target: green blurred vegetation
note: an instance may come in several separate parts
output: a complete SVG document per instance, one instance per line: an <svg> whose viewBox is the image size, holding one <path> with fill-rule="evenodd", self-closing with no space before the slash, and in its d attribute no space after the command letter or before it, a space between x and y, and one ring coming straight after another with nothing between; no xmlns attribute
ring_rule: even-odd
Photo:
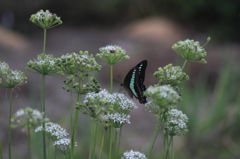
<svg viewBox="0 0 240 159"><path fill-rule="evenodd" d="M239 137L240 127L239 123L240 115L240 91L238 87L240 76L238 70L234 70L231 64L228 64L220 73L218 80L213 90L209 86L204 79L199 79L198 85L193 88L185 87L182 94L183 98L183 102L181 104L180 109L188 115L189 121L188 125L189 127L189 132L185 139L185 145L184 150L182 150L177 154L183 158L193 158L197 159L199 158L210 159L215 158L219 159L234 158L240 158L240 151L239 153L240 146L240 135Z"/></svg>
<svg viewBox="0 0 240 159"><path fill-rule="evenodd" d="M82 1L74 0L65 1L67 0L43 0L39 1L23 0L18 1L16 0L1 0L0 11L1 16L7 11L12 11L15 16L15 23L14 28L26 33L30 33L31 28L27 27L29 24L28 17L40 9L48 9L52 12L62 17L64 23L66 24L78 26L95 25L112 27L117 25L126 23L130 21L150 16L162 16L167 17L176 21L184 27L194 31L203 32L215 39L223 42L228 41L240 41L240 33L239 29L240 25L240 19L239 15L240 7L240 0L234 0L229 1L221 0L216 1L200 0L170 0L131 0L133 1L125 0L80 0Z"/></svg>

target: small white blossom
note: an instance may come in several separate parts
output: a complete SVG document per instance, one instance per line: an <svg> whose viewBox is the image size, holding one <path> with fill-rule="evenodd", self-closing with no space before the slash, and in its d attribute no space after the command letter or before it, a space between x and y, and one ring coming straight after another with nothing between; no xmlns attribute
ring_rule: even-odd
<svg viewBox="0 0 240 159"><path fill-rule="evenodd" d="M146 155L140 152L136 151L129 150L131 151L124 152L123 158L122 156L121 159L147 159L147 157L145 156Z"/></svg>
<svg viewBox="0 0 240 159"><path fill-rule="evenodd" d="M13 118L11 120L12 122L17 124L24 128L29 128L34 127L39 124L40 124L43 119L43 113L42 113L37 110L27 107L28 108L18 110L13 116Z"/></svg>
<svg viewBox="0 0 240 159"><path fill-rule="evenodd" d="M52 28L58 25L62 24L61 18L56 15L57 14L53 14L48 10L45 11L41 10L36 13L37 14L32 14L30 18L30 21L39 26L40 27L47 29L48 28Z"/></svg>
<svg viewBox="0 0 240 159"><path fill-rule="evenodd" d="M112 95L115 100L114 100L116 104L118 104L121 109L126 111L130 111L137 108L136 104L131 100L124 95L125 94L119 93L113 93L113 95Z"/></svg>
<svg viewBox="0 0 240 159"><path fill-rule="evenodd" d="M114 101L114 99L110 93L105 89L103 90L101 90L101 91L97 93L91 92L92 93L87 93L86 97L85 98L84 102L88 102L88 99L92 99L99 98L106 100L111 103L115 102Z"/></svg>
<svg viewBox="0 0 240 159"><path fill-rule="evenodd" d="M126 51L121 48L121 47L114 45L107 45L106 47L102 47L99 49L101 53L99 53L95 56L101 59L103 61L109 64L116 64L125 60L131 59L130 58L127 54L126 56Z"/></svg>
<svg viewBox="0 0 240 159"><path fill-rule="evenodd" d="M161 109L160 106L155 104L151 101L150 101L146 103L145 106L146 110L151 113L156 114L158 114Z"/></svg>
<svg viewBox="0 0 240 159"><path fill-rule="evenodd" d="M112 123L115 128L119 128L120 127L126 123L130 124L130 115L116 113L114 114L101 115L101 118L103 122L108 122Z"/></svg>
<svg viewBox="0 0 240 159"><path fill-rule="evenodd" d="M201 44L197 41L187 39L184 41L180 41L176 43L172 46L172 49L176 51L175 52L184 58L184 59L192 61L197 62L204 64L208 63L207 62L204 58L207 54L204 48L200 45ZM210 40L209 38L208 41Z"/></svg>
<svg viewBox="0 0 240 159"><path fill-rule="evenodd" d="M163 107L170 106L168 105L179 103L177 102L181 101L181 97L179 95L171 86L167 85L164 85L160 86L151 86L146 90L146 94L147 96L152 98L153 102L158 105Z"/></svg>
<svg viewBox="0 0 240 159"><path fill-rule="evenodd" d="M59 58L56 61L57 65L67 74L76 74L78 71L83 72L99 71L101 69L101 65L98 64L95 59L93 55L88 53L87 51L79 51L79 53L74 53L76 52L70 53L66 53L68 54L63 55Z"/></svg>
<svg viewBox="0 0 240 159"><path fill-rule="evenodd" d="M65 129L64 129L59 125L51 122L47 122L46 124L45 122L45 132L47 132L49 137L51 137L54 141L65 137L69 135L68 134ZM35 129L35 132L43 131L43 127L41 126L39 126L39 127Z"/></svg>
<svg viewBox="0 0 240 159"><path fill-rule="evenodd" d="M27 82L26 81L27 77L23 74L23 72L15 70L16 71L11 70L8 65L7 63L3 62L0 61L0 86L4 87L5 88L13 88L15 87L23 84Z"/></svg>
<svg viewBox="0 0 240 159"><path fill-rule="evenodd" d="M185 135L188 131L186 123L188 122L188 119L186 115L182 113L182 111L176 109L172 109L167 112L166 117L164 123L165 123L165 127L164 132L169 134L170 136L181 135Z"/></svg>
<svg viewBox="0 0 240 159"><path fill-rule="evenodd" d="M71 140L68 138L62 138L54 142L53 146L59 146L57 147L64 151L65 150L69 149L71 146ZM77 143L75 143L75 146L77 146Z"/></svg>

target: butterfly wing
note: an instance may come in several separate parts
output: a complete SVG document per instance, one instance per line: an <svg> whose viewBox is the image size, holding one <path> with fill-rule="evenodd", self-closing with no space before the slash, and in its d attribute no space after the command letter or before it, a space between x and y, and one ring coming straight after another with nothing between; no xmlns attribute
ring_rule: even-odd
<svg viewBox="0 0 240 159"><path fill-rule="evenodd" d="M147 102L146 99L146 98L143 93L146 89L145 85L143 83L145 79L145 72L147 65L147 60L144 60L141 62L129 71L124 80L124 87L127 91L130 97L132 98L133 96L137 99L138 99L141 104L145 104Z"/></svg>

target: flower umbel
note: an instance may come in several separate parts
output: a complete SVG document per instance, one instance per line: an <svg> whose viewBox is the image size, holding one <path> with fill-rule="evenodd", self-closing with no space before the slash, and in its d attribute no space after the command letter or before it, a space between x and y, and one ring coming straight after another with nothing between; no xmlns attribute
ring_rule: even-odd
<svg viewBox="0 0 240 159"><path fill-rule="evenodd" d="M38 58L33 61L31 60L27 63L28 67L27 66L26 70L40 74L47 75L57 74L61 74L61 75L63 74L61 70L55 63L55 58L51 55L43 54L41 54L36 57Z"/></svg>
<svg viewBox="0 0 240 159"><path fill-rule="evenodd" d="M16 123L17 124L21 127L24 128L31 128L36 126L42 123L44 118L43 117L43 113L42 113L37 110L33 109L29 107L28 107L24 109L21 109L14 114L12 120L11 118L12 123Z"/></svg>
<svg viewBox="0 0 240 159"><path fill-rule="evenodd" d="M13 88L26 83L27 78L23 73L23 72L15 70L16 71L11 70L8 65L8 64L4 62L0 62L0 86L1 86L5 88Z"/></svg>
<svg viewBox="0 0 240 159"><path fill-rule="evenodd" d="M182 111L175 109L170 109L166 114L165 112L164 122L165 124L164 133L166 133L171 136L181 135L185 135L188 131L186 123L188 122L188 119L186 115L182 113Z"/></svg>
<svg viewBox="0 0 240 159"><path fill-rule="evenodd" d="M123 114L117 113L113 114L102 115L100 116L101 120L105 123L110 123L112 124L114 128L120 128L126 123L130 124L130 115Z"/></svg>
<svg viewBox="0 0 240 159"><path fill-rule="evenodd" d="M54 141L58 140L67 136L68 136L68 134L65 129L64 129L59 125L51 122L47 122L46 124L45 122L45 130L43 130L43 128L44 127L40 126L35 129L35 132L44 131L47 133L47 137L48 135L50 139L51 138Z"/></svg>
<svg viewBox="0 0 240 159"><path fill-rule="evenodd" d="M149 112L153 114L159 115L158 114L160 113L161 109L162 108L158 105L157 105L151 101L150 101L145 104L145 109Z"/></svg>
<svg viewBox="0 0 240 159"><path fill-rule="evenodd" d="M63 89L69 92L72 91L72 93L85 94L91 92L99 92L100 90L100 85L95 78L91 77L90 76L89 78L87 73L83 73L79 75L71 75L66 78L68 79L63 82L67 85L62 87L64 88Z"/></svg>
<svg viewBox="0 0 240 159"><path fill-rule="evenodd" d="M62 55L60 58L56 59L56 64L61 68L63 72L70 75L75 74L79 71L83 73L87 73L93 71L100 71L101 69L101 65L98 64L95 60L95 59L91 53L90 55L87 51L83 52L81 50L78 54L74 52L70 54L68 52L66 55Z"/></svg>
<svg viewBox="0 0 240 159"><path fill-rule="evenodd" d="M204 64L208 63L207 62L204 58L207 54L203 46L202 47L198 41L197 41L186 39L188 40L182 41L180 41L176 43L172 46L172 49L175 50L176 53L181 56L185 59L191 61L200 63ZM210 39L209 37L207 42L211 40Z"/></svg>
<svg viewBox="0 0 240 159"><path fill-rule="evenodd" d="M130 58L127 54L126 56L126 51L121 48L121 47L114 45L109 45L105 47L103 47L99 49L101 53L99 53L95 56L99 58L106 63L109 64L113 65L123 61L125 60L129 60Z"/></svg>
<svg viewBox="0 0 240 159"><path fill-rule="evenodd" d="M181 101L181 98L177 92L169 85L164 85L162 86L151 86L146 90L145 95L149 97L153 100L153 103L158 105L164 108L172 104L175 104Z"/></svg>
<svg viewBox="0 0 240 159"><path fill-rule="evenodd" d="M159 67L157 71L153 74L154 76L155 77L159 79L159 82L157 82L161 85L171 84L170 85L180 84L182 81L190 79L189 78L189 77L186 73L185 74L182 70L180 66L174 66L171 64L166 65L164 68Z"/></svg>
<svg viewBox="0 0 240 159"><path fill-rule="evenodd" d="M37 14L32 14L30 18L30 21L35 24L42 28L46 29L51 28L52 28L61 24L62 24L62 22L60 18L61 17L59 17L55 14L53 14L47 10L45 12L42 10L41 10L36 13Z"/></svg>
<svg viewBox="0 0 240 159"><path fill-rule="evenodd" d="M129 114L131 110L136 109L137 107L135 103L124 95L125 94L119 93L113 93L112 96L113 100L112 105L113 103L113 109L116 111L120 113Z"/></svg>
<svg viewBox="0 0 240 159"><path fill-rule="evenodd" d="M71 140L68 138L62 138L54 142L53 146L57 146L61 151L64 156L68 156L70 154L71 144ZM77 146L77 143L75 143L75 146Z"/></svg>
<svg viewBox="0 0 240 159"><path fill-rule="evenodd" d="M146 155L140 152L136 151L129 150L131 151L128 151L124 152L123 157L120 158L123 159L147 159L147 157L145 156Z"/></svg>

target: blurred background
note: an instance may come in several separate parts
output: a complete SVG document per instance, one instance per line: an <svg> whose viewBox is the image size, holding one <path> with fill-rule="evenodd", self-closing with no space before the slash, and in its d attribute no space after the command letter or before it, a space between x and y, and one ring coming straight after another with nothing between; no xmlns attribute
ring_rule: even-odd
<svg viewBox="0 0 240 159"><path fill-rule="evenodd" d="M27 62L42 52L43 30L29 21L30 16L41 9L47 9L61 17L63 24L47 31L47 53L59 57L63 54L80 51L88 51L93 54L99 53L99 48L110 44L119 46L126 50L131 59L118 64L114 66L115 91L120 90L120 84L129 70L142 60L146 59L149 63L146 73L145 86L154 85L157 81L152 75L157 69L171 63L182 66L183 60L170 47L179 40L193 39L204 45L208 36L212 39L205 48L208 54L206 58L208 63L205 65L188 62L185 71L190 75L190 80L183 83L182 102L178 106L189 118L188 126L190 132L185 136L175 137L175 159L240 159L240 126L239 122L240 116L239 66L240 36L240 0L227 1L221 0L216 1L198 0L105 0L57 0L43 0L39 1L25 0L0 0L0 61L8 63L11 69L23 71L28 78L28 83L15 90L15 96L13 104L13 113L22 108L29 106L39 109L40 88L41 76L25 71ZM155 116L146 112L143 105L138 104L139 108L131 113L131 125L124 125L123 132L122 151L131 150L146 152L150 143L155 122ZM69 94L62 89L64 77L47 77L47 91L46 114L51 120L68 129ZM9 97L6 89L0 89L0 113L0 136L3 143L4 158L7 158L7 121L9 109ZM81 155L88 153L90 118L81 114L80 116L77 140L79 145L76 151ZM21 129L12 129L13 158L25 158L27 154L27 139L26 132L22 132ZM109 87L109 66L97 59L102 66L102 70L94 74L104 89ZM161 158L161 136L160 134L154 149L153 159ZM36 144L33 149L35 155L41 153Z"/></svg>

